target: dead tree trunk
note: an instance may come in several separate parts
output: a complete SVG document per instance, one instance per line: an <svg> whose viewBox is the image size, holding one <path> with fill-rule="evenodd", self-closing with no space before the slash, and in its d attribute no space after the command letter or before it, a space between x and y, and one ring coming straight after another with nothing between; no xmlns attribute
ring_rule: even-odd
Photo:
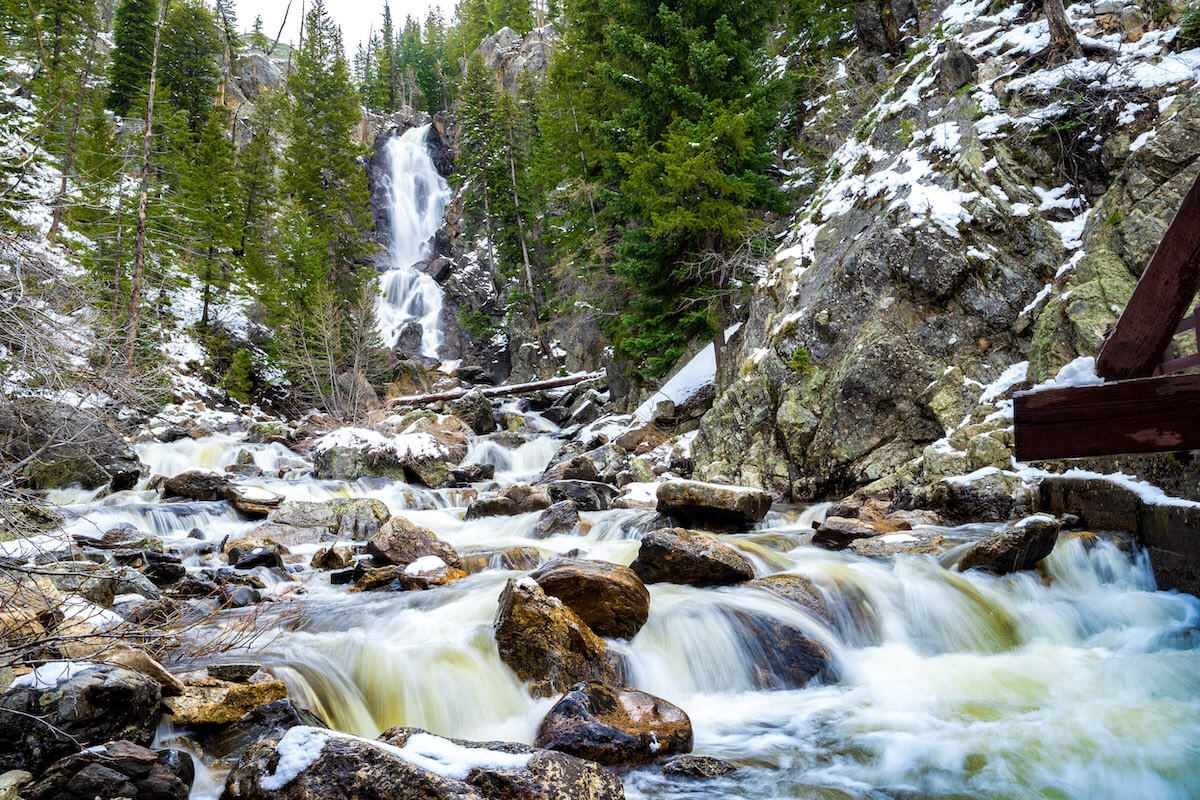
<svg viewBox="0 0 1200 800"><path fill-rule="evenodd" d="M157 84L157 69L162 26L168 0L162 0L159 5L156 24L147 101L146 105L141 167L140 172L140 187L134 262L130 298L129 315L125 353L126 368L132 367L137 336L145 258L145 246L154 101Z"/></svg>
<svg viewBox="0 0 1200 800"><path fill-rule="evenodd" d="M1043 0L1043 10L1047 19L1051 40L1049 47L1049 61L1053 63L1064 63L1079 58L1083 55L1076 33L1067 19L1063 0Z"/></svg>

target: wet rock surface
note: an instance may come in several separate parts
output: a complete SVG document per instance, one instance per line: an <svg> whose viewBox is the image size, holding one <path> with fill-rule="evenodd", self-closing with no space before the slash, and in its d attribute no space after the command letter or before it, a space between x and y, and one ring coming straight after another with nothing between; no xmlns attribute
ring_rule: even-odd
<svg viewBox="0 0 1200 800"><path fill-rule="evenodd" d="M682 709L658 697L634 689L616 688L593 682L586 682L572 686L543 719L534 742L535 746L560 751L606 765L636 765L650 762L662 757L690 752L693 736L691 720Z"/></svg>
<svg viewBox="0 0 1200 800"><path fill-rule="evenodd" d="M667 776L703 779L722 776L736 771L737 767L726 761L708 756L686 755L672 759L662 766L662 773Z"/></svg>
<svg viewBox="0 0 1200 800"><path fill-rule="evenodd" d="M975 543L963 554L958 565L959 570L979 569L1000 575L1033 568L1040 561L1051 553L1057 540L1060 525L1057 520L1047 515L1034 515L1008 525L1002 530Z"/></svg>
<svg viewBox="0 0 1200 800"><path fill-rule="evenodd" d="M669 481L660 485L657 491L657 510L684 523L704 526L708 524L729 524L744 526L761 520L770 508L772 499L769 493L759 489L693 481Z"/></svg>
<svg viewBox="0 0 1200 800"><path fill-rule="evenodd" d="M618 676L615 660L605 644L579 616L558 599L547 595L534 580L524 579L520 581L509 581L500 596L498 612L493 627L500 658L524 681L530 682L530 691L538 697L564 691L578 682L592 680L616 685Z"/></svg>
<svg viewBox="0 0 1200 800"><path fill-rule="evenodd" d="M176 751L175 756L187 759L187 768L180 769L167 753L158 753L129 741L113 741L95 749L71 755L56 762L32 785L22 790L22 797L28 800L87 800L125 798L132 800L186 800L189 795L192 774L190 756ZM176 765L177 772L170 767Z"/></svg>
<svg viewBox="0 0 1200 800"><path fill-rule="evenodd" d="M668 582L702 586L725 585L744 582L754 578L754 570L749 560L732 548L709 536L680 528L664 529L648 532L643 538L636 558L629 567L646 583Z"/></svg>
<svg viewBox="0 0 1200 800"><path fill-rule="evenodd" d="M749 678L755 687L761 689L785 689L802 688L815 679L825 682L835 682L841 674L829 648L801 629L769 615L743 610L732 609L726 612L751 659L752 666Z"/></svg>
<svg viewBox="0 0 1200 800"><path fill-rule="evenodd" d="M416 524L402 516L395 516L388 520L376 535L369 540L365 550L380 563L403 567L423 557L432 556L439 558L447 565L456 569L462 569L462 562L458 554L452 546L438 538L434 532Z"/></svg>
<svg viewBox="0 0 1200 800"><path fill-rule="evenodd" d="M649 615L650 595L642 581L632 569L603 561L573 558L557 558L540 567L529 576L541 586L546 594L558 598L573 611L599 636L630 639L641 629Z"/></svg>

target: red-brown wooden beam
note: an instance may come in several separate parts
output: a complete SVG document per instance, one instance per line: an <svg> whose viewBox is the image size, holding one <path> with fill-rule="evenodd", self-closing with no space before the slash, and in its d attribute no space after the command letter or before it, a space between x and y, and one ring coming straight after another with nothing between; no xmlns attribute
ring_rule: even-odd
<svg viewBox="0 0 1200 800"><path fill-rule="evenodd" d="M1091 386L1018 393L1014 396L1015 456L1022 461L1200 449L1200 375L1181 375L1177 374Z"/></svg>
<svg viewBox="0 0 1200 800"><path fill-rule="evenodd" d="M1105 379L1118 380L1150 376L1157 367L1200 285L1200 175L1197 176L1140 279L1114 330L1101 345L1096 361L1096 373Z"/></svg>

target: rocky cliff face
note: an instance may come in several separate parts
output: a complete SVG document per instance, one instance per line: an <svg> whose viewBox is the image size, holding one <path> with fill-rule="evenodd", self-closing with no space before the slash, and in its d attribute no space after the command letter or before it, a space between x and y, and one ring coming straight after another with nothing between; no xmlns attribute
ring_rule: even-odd
<svg viewBox="0 0 1200 800"><path fill-rule="evenodd" d="M958 2L922 19L923 36L908 42L908 55L895 62L854 51L841 62L804 126L804 152L831 140L836 146L827 162L787 161L792 188L809 195L753 297L748 321L726 351L718 378L717 399L702 425L694 450L699 476L765 487L781 498L804 500L833 496L898 472L929 479L986 465L1008 466L1011 418L997 402L1024 378L1041 381L1078 355L1092 355L1104 328L1115 320L1197 169L1200 51L1174 52L1170 15L1160 30L1147 30L1147 19L1074 6L1071 19L1095 46L1094 56L1049 69L1042 51L1049 39L1044 18L1023 18L1018 5L988 16L983 3ZM991 394L984 389L1007 372L1007 380Z"/></svg>

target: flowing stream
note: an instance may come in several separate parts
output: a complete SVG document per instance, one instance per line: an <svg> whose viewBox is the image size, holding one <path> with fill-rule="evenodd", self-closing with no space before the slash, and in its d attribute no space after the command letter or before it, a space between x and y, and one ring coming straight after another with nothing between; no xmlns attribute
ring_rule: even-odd
<svg viewBox="0 0 1200 800"><path fill-rule="evenodd" d="M760 576L787 571L807 576L827 591L840 622L836 630L772 594L747 585L714 589L652 584L649 622L631 641L612 643L627 659L630 684L676 703L689 713L695 727L695 752L734 761L740 770L703 783L664 776L653 766L624 775L630 798L1127 798L1194 798L1200 795L1200 602L1190 596L1157 591L1145 555L1130 555L1103 538L1087 548L1084 538L1065 535L1039 572L1002 577L949 571L930 555L878 560L812 547L811 532L825 505L773 513L752 532L719 537L748 555ZM523 573L491 568L442 588L419 592L348 592L306 566L316 544L293 549L302 557L303 622L234 656L259 660L287 682L291 694L339 729L372 737L391 725L411 725L452 737L530 742L552 700L531 698L498 656L491 627L504 582ZM624 509L583 514L587 530L543 540L531 538L536 515L462 520L469 494L381 481L334 482L287 477L238 479L296 499L375 497L460 549L535 546L545 558L578 548L586 557L627 564L635 557L640 535L653 525L651 512ZM241 520L225 503L160 503L153 492L137 489L98 500L64 496L80 514L71 530L104 530L125 522L187 551L249 532L257 523ZM772 692L754 688L763 653L739 637L732 611L762 615L803 629L829 646L841 664L839 682ZM224 466L243 449L269 475L290 469L295 456L279 445L245 444L236 434L139 447L153 472ZM502 481L525 479L543 469L560 444L549 431L512 450L486 439L472 444L471 459L497 465ZM995 528L989 524L939 530L953 543L974 540ZM192 797L216 797L221 780L205 769ZM212 565L211 557L192 556L190 566Z"/></svg>
<svg viewBox="0 0 1200 800"><path fill-rule="evenodd" d="M390 240L389 248L390 268L381 278L381 296L377 304L378 325L385 342L390 349L400 342L403 328L411 322L421 326L420 353L426 357L438 359L443 338L440 326L443 298L442 290L435 280L415 266L430 255L432 238L441 224L445 207L452 197L452 192L446 180L437 171L425 145L431 125L410 129L400 136L391 138L386 142Z"/></svg>

